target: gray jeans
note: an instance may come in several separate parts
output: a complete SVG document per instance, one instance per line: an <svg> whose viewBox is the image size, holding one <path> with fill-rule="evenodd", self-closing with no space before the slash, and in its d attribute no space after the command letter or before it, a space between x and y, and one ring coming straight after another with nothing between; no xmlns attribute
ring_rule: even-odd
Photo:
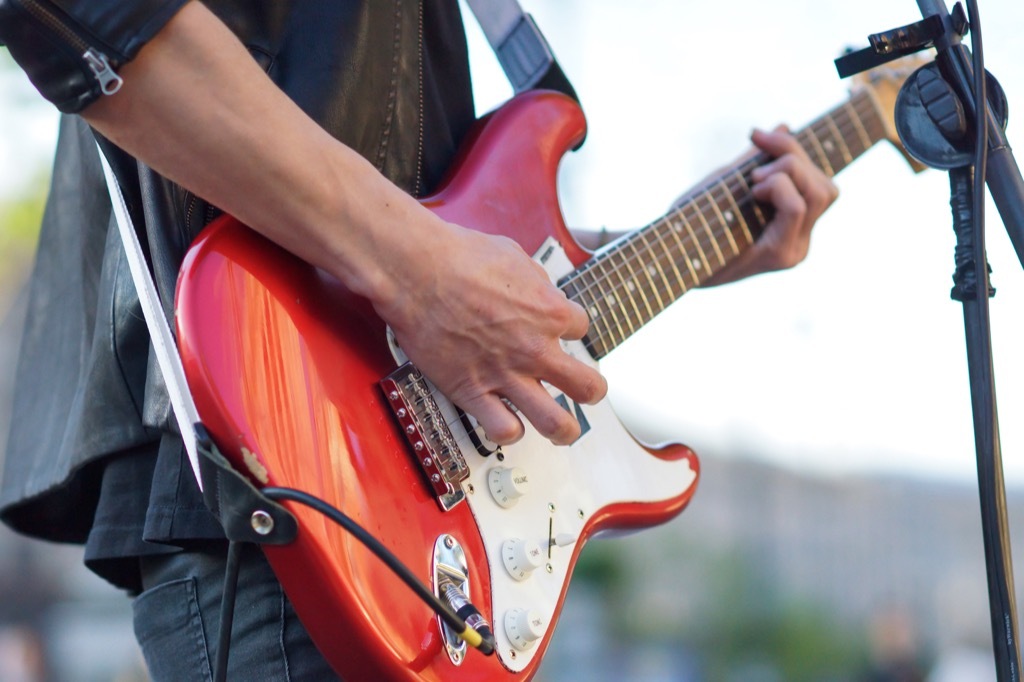
<svg viewBox="0 0 1024 682"><path fill-rule="evenodd" d="M134 629L153 682L211 681L215 662L227 544L205 549L141 558L144 591L133 601ZM338 679L313 644L260 550L248 545L243 551L233 623L227 680L296 681Z"/></svg>

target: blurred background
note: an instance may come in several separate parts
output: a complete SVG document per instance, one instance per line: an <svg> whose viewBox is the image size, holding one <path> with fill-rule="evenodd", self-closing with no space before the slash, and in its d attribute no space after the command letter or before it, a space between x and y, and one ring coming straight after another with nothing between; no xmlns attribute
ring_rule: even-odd
<svg viewBox="0 0 1024 682"><path fill-rule="evenodd" d="M949 299L953 244L947 175L935 170L916 176L892 146L882 143L837 177L842 198L817 226L810 259L796 270L691 293L611 355L603 364L619 415L644 440L686 442L702 457L702 483L689 510L664 527L587 546L539 680L771 682L779 680L994 681L961 307ZM590 124L587 143L563 162L559 188L568 224L592 229L640 227L663 215L675 197L747 150L750 130L785 122L797 129L847 98L850 84L837 78L833 60L844 48L865 46L867 35L921 19L916 2L887 0L696 3L673 0L521 0L537 19L580 95ZM80 567L80 549L26 541L0 528L0 680L145 680L130 626L129 601ZM0 340L0 448L6 428L25 277L30 266L56 131L56 116L0 51ZM993 205L989 207L989 254L998 293L992 303L996 370L1013 545L1021 546L1024 503L1024 363L1016 351L1024 346L1024 276ZM1024 92L1024 62L1016 51L1024 25L1024 5L1006 0L980 0L987 67L1001 80L1010 102L1009 139L1015 141L1015 106ZM483 112L507 98L510 89L470 18L478 110Z"/></svg>

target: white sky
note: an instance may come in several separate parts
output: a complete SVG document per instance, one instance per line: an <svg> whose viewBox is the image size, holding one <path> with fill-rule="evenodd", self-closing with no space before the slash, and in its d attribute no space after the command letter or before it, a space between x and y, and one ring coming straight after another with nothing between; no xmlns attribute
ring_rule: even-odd
<svg viewBox="0 0 1024 682"><path fill-rule="evenodd" d="M946 173L931 170L917 177L889 146L874 149L837 178L842 198L818 225L809 261L797 269L710 291L693 292L612 355L604 364L615 402L625 420L650 439L685 441L699 452L755 454L802 469L821 472L896 471L972 480L974 456L961 307L949 299L953 244ZM845 99L848 85L837 77L832 60L845 46L864 46L867 35L920 19L914 0L689 2L678 0L520 0L540 23L583 100L591 129L583 151L568 156L562 170L562 199L569 224L581 226L638 227L663 214L673 198L746 149L750 128L787 122L796 129ZM990 255L998 294L993 303L996 362L1005 467L1009 483L1024 484L1024 362L1015 353L1024 346L1024 275L994 209L989 207ZM20 78L3 78L0 124L9 133L0 137L0 191L12 192L36 157L49 155L56 118L46 106L16 117L8 103L28 96ZM1015 51L1024 25L1024 4L1006 0L980 0L987 64L1005 86L1011 105L1010 142L1015 142L1015 104L1024 96L1024 59ZM488 107L507 95L507 87L485 47L474 53L478 98ZM474 30L471 44L479 48L483 40Z"/></svg>
<svg viewBox="0 0 1024 682"><path fill-rule="evenodd" d="M809 260L797 269L710 291L692 292L604 362L620 415L650 439L683 441L700 451L764 455L773 461L820 472L895 471L974 480L974 454L961 307L949 299L953 247L947 174L933 170L916 177L892 147L876 147L837 178L841 200L817 226ZM847 97L848 83L839 80L832 61L846 46L864 47L868 35L921 19L914 0L719 2L584 0L522 1L536 17L580 94L590 125L587 144L563 164L563 205L570 225L638 227L663 214L672 198L745 150L750 128L786 122L798 129ZM993 207L989 209L990 255L998 294L993 304L996 364L1007 480L1024 484L1024 420L1017 418L1024 404L1024 363L1014 352L1024 347L1024 275ZM1016 52L1024 22L1024 5L1006 0L980 0L987 63L1005 87L1012 106L1024 93L1024 59Z"/></svg>

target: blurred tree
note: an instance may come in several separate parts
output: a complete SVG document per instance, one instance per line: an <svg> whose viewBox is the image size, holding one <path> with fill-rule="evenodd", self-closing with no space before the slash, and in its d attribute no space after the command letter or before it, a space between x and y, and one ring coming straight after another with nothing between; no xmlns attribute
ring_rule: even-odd
<svg viewBox="0 0 1024 682"><path fill-rule="evenodd" d="M694 647L704 659L708 679L777 679L792 682L810 682L854 679L865 666L867 647L861 628L839 620L821 605L794 598L779 591L778 587L760 567L756 557L742 552L708 555L704 584L710 593L701 619L702 625L688 633Z"/></svg>
<svg viewBox="0 0 1024 682"><path fill-rule="evenodd" d="M9 141L19 141L38 149L31 153L22 153L19 146L8 149L6 177L14 179L5 181L4 191L0 193L0 320L4 319L10 304L25 278L32 261L49 181L46 143L25 130L27 123L38 120L41 115L54 117L54 112L38 95L18 68L6 49L0 48L0 118ZM10 135L12 129L24 134ZM17 159L17 167L11 162Z"/></svg>
<svg viewBox="0 0 1024 682"><path fill-rule="evenodd" d="M0 201L0 320L4 319L11 302L22 285L31 265L39 233L39 229L48 187L48 172L37 171L32 182L27 185L27 190L18 196Z"/></svg>

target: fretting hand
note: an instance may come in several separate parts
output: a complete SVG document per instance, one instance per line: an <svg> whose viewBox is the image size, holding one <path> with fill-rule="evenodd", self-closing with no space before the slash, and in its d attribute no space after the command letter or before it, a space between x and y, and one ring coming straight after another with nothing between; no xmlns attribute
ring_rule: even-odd
<svg viewBox="0 0 1024 682"><path fill-rule="evenodd" d="M750 138L756 147L772 157L772 161L753 170L752 177L755 183L751 189L756 200L774 206L774 216L755 243L713 275L704 285L711 286L722 284L760 273L790 268L802 262L807 255L813 226L823 213L838 197L838 188L826 174L813 164L802 147L783 125L770 132L755 130Z"/></svg>

